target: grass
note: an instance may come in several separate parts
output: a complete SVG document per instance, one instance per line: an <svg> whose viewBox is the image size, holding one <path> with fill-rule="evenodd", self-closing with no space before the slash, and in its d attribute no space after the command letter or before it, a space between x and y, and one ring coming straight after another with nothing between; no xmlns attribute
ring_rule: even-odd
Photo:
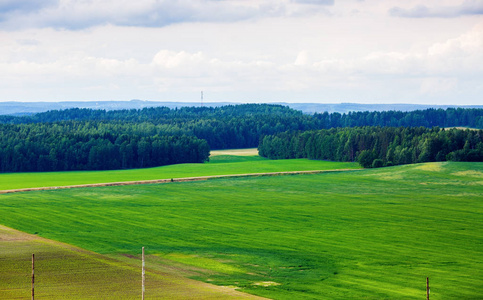
<svg viewBox="0 0 483 300"><path fill-rule="evenodd" d="M153 268L176 269L179 274L218 285L233 286L250 293L277 299L422 299L425 295L425 278L430 277L431 299L479 299L483 293L483 228L482 223L483 201L483 163L434 163L347 172L306 175L229 179L156 185L109 187L19 193L0 196L0 223L40 236L64 242L115 258L127 261L126 255L138 255L141 246L145 246Z"/></svg>
<svg viewBox="0 0 483 300"><path fill-rule="evenodd" d="M185 164L171 165L153 168L121 170L97 171L46 172L44 173L6 173L0 174L0 190L20 189L24 188L62 186L99 183L177 178L200 176L240 174L285 171L320 170L341 169L345 169L349 168L354 169L360 168L359 164L353 163L318 161L304 159L288 160L270 160L257 156L237 156L231 155L219 154L211 158L210 162L202 164Z"/></svg>
<svg viewBox="0 0 483 300"><path fill-rule="evenodd" d="M0 299L29 299L31 295L31 255L35 252L35 299L139 299L141 295L141 277L139 256L134 263L127 263L112 259L68 245L40 238L0 226ZM226 288L214 287L165 272L151 270L146 273L146 298L167 299L248 299L253 298Z"/></svg>

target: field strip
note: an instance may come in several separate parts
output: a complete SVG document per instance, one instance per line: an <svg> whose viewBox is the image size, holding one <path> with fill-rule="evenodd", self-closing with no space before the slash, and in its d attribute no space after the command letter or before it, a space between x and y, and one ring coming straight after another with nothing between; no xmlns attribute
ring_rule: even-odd
<svg viewBox="0 0 483 300"><path fill-rule="evenodd" d="M42 187L4 190L0 190L0 194L16 193L20 192L39 191L45 190L68 189L76 188L97 187L132 185L150 184L165 183L178 182L199 181L216 179L233 178L255 177L266 176L300 175L303 174L314 174L334 172L338 172L357 171L362 169L336 169L332 170L320 170L298 171L275 172L257 173L237 174L204 176L192 177L176 178L164 179L150 180L130 181L90 184L74 185L62 186Z"/></svg>
<svg viewBox="0 0 483 300"><path fill-rule="evenodd" d="M100 299L107 299L106 295L116 299L133 299L137 298L141 271L140 267L141 257L133 257L129 260L123 261L68 244L23 232L0 224L0 255L3 269L0 269L0 278L7 280L0 283L0 299L19 299L29 294L30 290L30 282L24 279L28 279L31 253L35 253L36 257L35 272L36 276L35 289L35 296L55 298L63 298L68 295L74 299L80 299L96 297ZM158 299L194 299L198 296L203 299L268 299L261 297L241 292L232 287L215 285L187 278L174 272L149 266L147 272L149 280L148 285L148 292L151 297ZM69 282L67 287L59 289L65 282ZM98 280L106 276L110 280L100 281ZM123 287L118 287L120 281ZM57 277L61 278L56 282Z"/></svg>
<svg viewBox="0 0 483 300"><path fill-rule="evenodd" d="M256 148L246 148L242 149L232 149L218 150L214 150L210 151L210 157L218 156L223 155L243 156L258 156L258 149Z"/></svg>

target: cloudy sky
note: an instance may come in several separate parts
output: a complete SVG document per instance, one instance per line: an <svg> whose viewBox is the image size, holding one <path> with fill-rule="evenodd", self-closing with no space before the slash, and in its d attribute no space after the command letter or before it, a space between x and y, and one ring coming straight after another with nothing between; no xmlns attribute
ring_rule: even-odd
<svg viewBox="0 0 483 300"><path fill-rule="evenodd" d="M200 100L200 91L204 91L205 101L254 102L385 103L456 104L483 104L483 0L213 0L0 0L0 101L143 100L196 102Z"/></svg>

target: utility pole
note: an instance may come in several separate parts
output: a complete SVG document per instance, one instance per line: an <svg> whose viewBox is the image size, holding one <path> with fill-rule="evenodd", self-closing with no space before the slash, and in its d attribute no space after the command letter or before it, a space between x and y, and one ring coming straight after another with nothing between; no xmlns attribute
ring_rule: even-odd
<svg viewBox="0 0 483 300"><path fill-rule="evenodd" d="M144 247L142 247L142 300L146 299L145 298L145 256Z"/></svg>
<svg viewBox="0 0 483 300"><path fill-rule="evenodd" d="M35 279L34 270L34 260L35 262L34 254L32 254L32 268L31 285L31 299L34 300L34 283Z"/></svg>

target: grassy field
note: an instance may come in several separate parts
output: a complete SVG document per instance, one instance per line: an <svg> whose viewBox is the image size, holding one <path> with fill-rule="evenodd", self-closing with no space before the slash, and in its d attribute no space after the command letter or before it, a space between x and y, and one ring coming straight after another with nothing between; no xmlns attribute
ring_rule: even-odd
<svg viewBox="0 0 483 300"><path fill-rule="evenodd" d="M288 160L270 160L254 155L228 155L240 152L225 151L214 151L215 155L210 160L210 162L202 164L185 164L171 165L153 168L124 170L94 171L53 172L39 173L6 173L0 174L0 190L4 190L39 187L56 186L63 186L98 183L178 178L200 176L256 173L286 171L321 170L342 169L355 169L360 168L359 164L353 163L318 161L304 159ZM253 149L248 149L252 151L245 150L245 154L253 154Z"/></svg>
<svg viewBox="0 0 483 300"><path fill-rule="evenodd" d="M30 299L31 293L31 256L34 252L36 256L35 263L36 274L35 281L35 299L139 299L141 295L141 262L138 258L128 263L124 261L114 260L79 248L45 239L14 230L0 225L0 299ZM185 278L167 271L149 270L146 274L146 298L167 299L254 299L255 297L237 292L230 288L217 287Z"/></svg>
<svg viewBox="0 0 483 300"><path fill-rule="evenodd" d="M139 254L140 246L145 246L150 263L158 268L176 269L180 273L195 279L219 285L236 287L243 291L275 299L425 299L425 279L429 275L431 286L431 299L480 299L483 294L483 227L482 223L483 201L483 163L430 163L360 171L307 175L265 177L152 185L92 188L48 191L0 195L0 223L29 233L63 242L129 262L129 256ZM0 293L5 288L0 281Z"/></svg>

